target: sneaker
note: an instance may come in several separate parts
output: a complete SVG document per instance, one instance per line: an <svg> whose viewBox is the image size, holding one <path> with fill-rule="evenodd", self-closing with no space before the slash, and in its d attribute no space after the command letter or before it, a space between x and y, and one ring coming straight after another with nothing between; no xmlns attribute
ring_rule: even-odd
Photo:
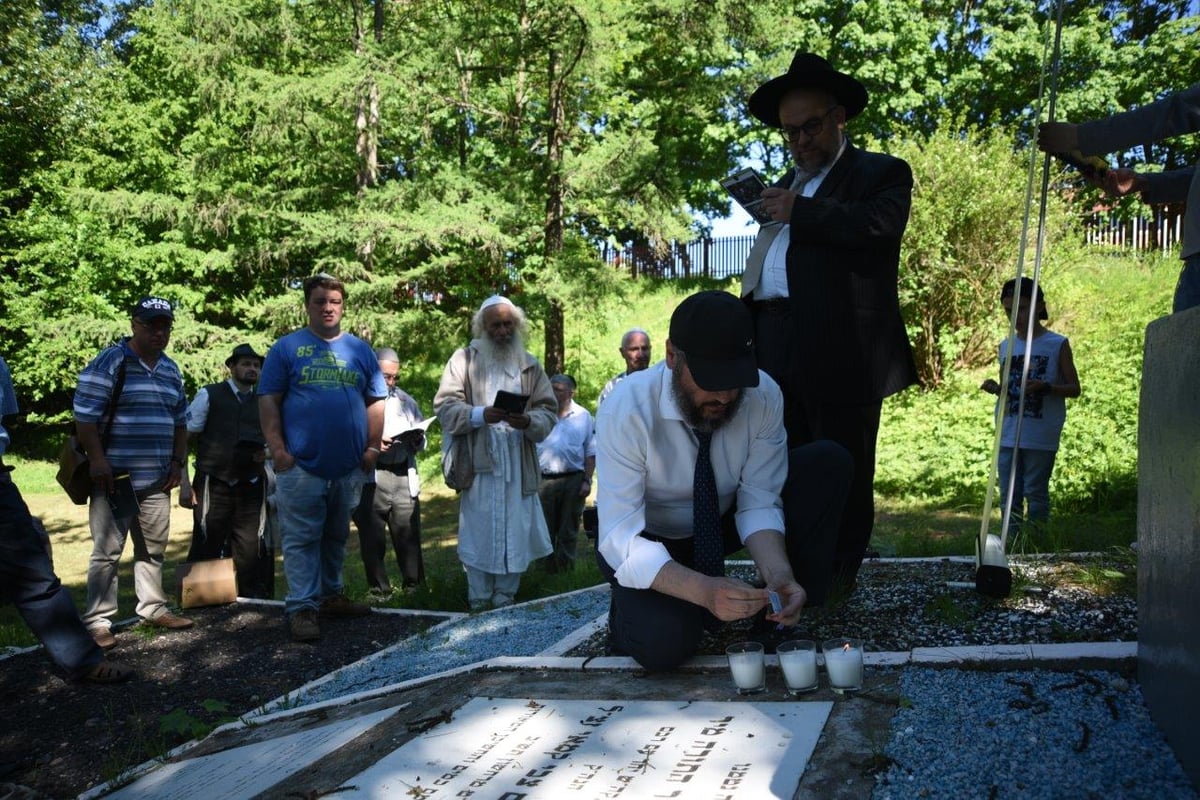
<svg viewBox="0 0 1200 800"><path fill-rule="evenodd" d="M95 684L113 684L123 682L135 676L134 669L103 659L81 678L81 682Z"/></svg>
<svg viewBox="0 0 1200 800"><path fill-rule="evenodd" d="M165 612L153 618L143 620L143 624L147 624L151 626L173 630L181 630L193 627L194 622L190 619L173 614L170 612Z"/></svg>
<svg viewBox="0 0 1200 800"><path fill-rule="evenodd" d="M300 642L314 641L320 638L320 631L317 612L311 609L303 609L291 615L289 619L290 632L293 641Z"/></svg>
<svg viewBox="0 0 1200 800"><path fill-rule="evenodd" d="M108 627L98 627L97 628L89 629L88 633L91 635L97 646L106 651L116 646L117 642L115 636Z"/></svg>
<svg viewBox="0 0 1200 800"><path fill-rule="evenodd" d="M322 600L320 606L320 613L328 616L339 617L358 617L367 615L371 613L371 609L368 605L352 601L344 593L327 597Z"/></svg>

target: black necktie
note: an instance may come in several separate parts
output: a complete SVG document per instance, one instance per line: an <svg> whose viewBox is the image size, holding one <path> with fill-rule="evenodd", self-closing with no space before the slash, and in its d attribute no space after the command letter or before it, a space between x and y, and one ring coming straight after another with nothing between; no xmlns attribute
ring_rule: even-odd
<svg viewBox="0 0 1200 800"><path fill-rule="evenodd" d="M710 455L711 431L693 430L700 442L695 466L693 489L694 568L701 573L712 576L724 576L724 556L717 491Z"/></svg>
<svg viewBox="0 0 1200 800"><path fill-rule="evenodd" d="M237 396L240 403L245 403L252 397L252 393L248 391L238 391Z"/></svg>

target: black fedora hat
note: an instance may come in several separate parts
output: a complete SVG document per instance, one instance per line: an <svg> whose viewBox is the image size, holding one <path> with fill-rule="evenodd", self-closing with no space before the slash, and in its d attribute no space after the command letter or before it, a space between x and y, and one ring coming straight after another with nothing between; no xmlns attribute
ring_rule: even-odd
<svg viewBox="0 0 1200 800"><path fill-rule="evenodd" d="M749 98L749 109L751 114L769 126L776 128L782 127L779 116L779 102L785 94L794 89L820 89L830 92L845 109L847 119L855 117L866 107L868 96L866 88L855 78L834 69L826 59L812 53L797 51L787 72L762 84Z"/></svg>
<svg viewBox="0 0 1200 800"><path fill-rule="evenodd" d="M258 360L261 364L265 358L256 352L250 344L239 344L233 350L231 355L226 359L225 364L228 367L232 367L240 358L253 358Z"/></svg>

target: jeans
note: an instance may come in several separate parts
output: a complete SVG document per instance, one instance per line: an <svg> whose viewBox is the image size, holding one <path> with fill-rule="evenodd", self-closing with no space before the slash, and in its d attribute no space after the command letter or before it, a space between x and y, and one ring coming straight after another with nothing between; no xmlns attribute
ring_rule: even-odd
<svg viewBox="0 0 1200 800"><path fill-rule="evenodd" d="M1173 309L1175 313L1200 305L1200 252L1185 259L1177 284L1174 296Z"/></svg>
<svg viewBox="0 0 1200 800"><path fill-rule="evenodd" d="M13 603L34 635L40 640L57 671L68 679L80 679L102 660L102 653L82 623L72 599L53 571L43 532L35 525L26 505L7 471L0 471L0 601Z"/></svg>
<svg viewBox="0 0 1200 800"><path fill-rule="evenodd" d="M289 615L301 610L318 610L321 599L343 593L342 570L351 516L359 502L366 475L358 466L338 479L328 480L295 466L276 475L277 507L288 592L285 598L285 611Z"/></svg>
<svg viewBox="0 0 1200 800"><path fill-rule="evenodd" d="M137 492L140 510L134 517L114 518L110 505L101 492L93 493L89 505L89 521L93 544L87 577L88 598L83 620L89 630L110 628L118 609L118 566L128 536L133 539L134 557L134 586L137 599L136 613L144 619L153 619L167 612L167 599L162 586L162 569L170 522L170 495L159 488Z"/></svg>
<svg viewBox="0 0 1200 800"><path fill-rule="evenodd" d="M1011 520L1023 518L1036 522L1046 522L1050 516L1049 482L1057 452L1020 448L1017 453L1012 504ZM998 458L998 466L1002 508L1008 497L1008 483L1013 465L1014 448L1001 446Z"/></svg>

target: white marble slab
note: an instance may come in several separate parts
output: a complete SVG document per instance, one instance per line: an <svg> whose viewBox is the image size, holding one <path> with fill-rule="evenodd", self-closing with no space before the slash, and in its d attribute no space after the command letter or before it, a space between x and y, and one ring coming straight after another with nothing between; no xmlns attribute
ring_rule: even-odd
<svg viewBox="0 0 1200 800"><path fill-rule="evenodd" d="M267 790L292 774L342 747L396 712L399 708L389 708L370 714L205 756L164 765L107 797L125 800L203 800L251 797Z"/></svg>
<svg viewBox="0 0 1200 800"><path fill-rule="evenodd" d="M792 798L832 707L832 702L721 702L509 699L475 697L456 712L452 720L415 738L358 775L344 781L338 799L392 797L434 798L454 797L550 799L619 798L703 798L710 800Z"/></svg>

